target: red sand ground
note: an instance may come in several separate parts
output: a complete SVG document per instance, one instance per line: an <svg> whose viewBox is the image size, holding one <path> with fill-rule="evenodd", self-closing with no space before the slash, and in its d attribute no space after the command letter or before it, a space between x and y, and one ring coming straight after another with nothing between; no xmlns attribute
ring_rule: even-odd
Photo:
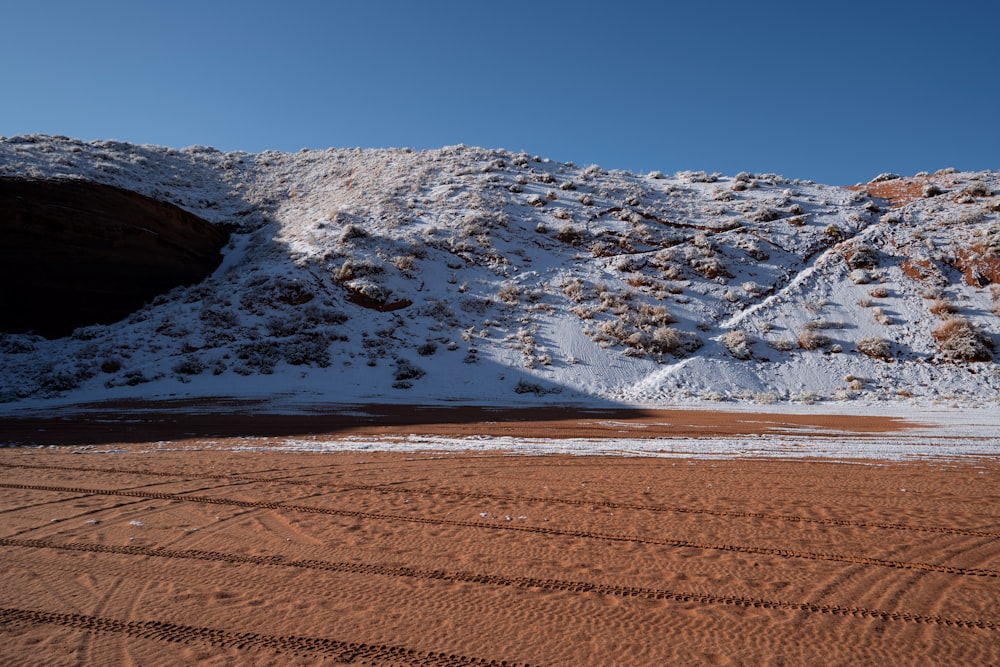
<svg viewBox="0 0 1000 667"><path fill-rule="evenodd" d="M90 665L361 664L441 665L496 664L595 665L714 664L1000 664L1000 461L876 464L765 460L721 461L483 454L309 453L165 449L139 444L168 438L178 447L205 443L178 430L194 426L182 418L178 428L54 420L40 433L70 445L83 441L115 446L0 449L0 556L4 572L0 664ZM352 429L452 434L482 432L596 436L608 416L534 415L539 421L515 423L511 414L481 423L477 413L434 413L431 420L388 409L379 424L337 424L334 417L261 420L265 435L348 432ZM636 422L671 423L675 433L773 428L779 423L815 426L820 418L674 413L631 415ZM884 432L900 424L822 417L821 427ZM224 430L246 430L196 418L224 446ZM20 422L21 436L42 426ZM13 422L3 420L0 433L9 434Z"/></svg>

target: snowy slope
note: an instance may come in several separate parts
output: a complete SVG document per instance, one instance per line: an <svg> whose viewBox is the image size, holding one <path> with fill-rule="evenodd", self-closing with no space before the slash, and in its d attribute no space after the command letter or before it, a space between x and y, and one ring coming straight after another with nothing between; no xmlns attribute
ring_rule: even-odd
<svg viewBox="0 0 1000 667"><path fill-rule="evenodd" d="M990 284L1000 277L1000 181L996 173L940 173L908 179L879 177L872 192L897 183L919 193L897 208L861 189L824 186L770 175L637 174L557 163L523 154L458 146L433 151L336 149L294 153L226 153L198 146L182 150L31 135L0 140L0 176L87 178L172 202L214 223L238 224L220 268L202 284L170 291L119 323L81 328L62 340L0 333L0 400L10 406L129 397L238 396L299 397L302 401L515 403L608 401L643 404L698 400L753 402L848 400L884 401L941 400L979 404L998 400L1000 373L990 350L999 340L1000 293ZM949 317L952 344L944 348L933 332Z"/></svg>

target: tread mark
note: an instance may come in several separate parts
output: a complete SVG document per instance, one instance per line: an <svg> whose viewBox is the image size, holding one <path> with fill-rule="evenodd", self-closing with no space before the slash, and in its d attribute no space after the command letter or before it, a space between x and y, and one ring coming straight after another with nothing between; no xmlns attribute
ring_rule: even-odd
<svg viewBox="0 0 1000 667"><path fill-rule="evenodd" d="M770 600L740 596L724 596L702 593L680 592L652 588L612 585L552 579L541 579L434 570L315 560L289 560L276 556L254 556L199 550L176 550L129 545L117 545L74 543L55 543L42 540L0 538L0 546L6 546L200 560L266 566L275 566L358 574L419 578L424 579L580 593L594 593L610 596L668 600L678 602L695 602L708 605L729 605L751 608L803 611L831 615L879 619L883 620L991 630L1000 630L1000 625L983 619L953 619L933 616L864 608Z"/></svg>
<svg viewBox="0 0 1000 667"><path fill-rule="evenodd" d="M616 509L757 519L829 525L960 535L977 537L1000 538L1000 533L980 530L934 526L922 526L889 522L869 522L846 519L819 518L757 512L661 506L609 501L495 494L434 489L433 493L450 496L497 501L550 503L580 506L598 506ZM230 480L237 482L302 485L316 485L315 481L235 475L176 473L143 469L56 466L40 464L18 464L0 463L0 467L23 469L36 469L130 474L197 479ZM396 486L353 484L343 484L336 487L324 487L329 491L371 491L408 494L432 493L430 490Z"/></svg>
<svg viewBox="0 0 1000 667"><path fill-rule="evenodd" d="M206 643L227 648L253 647L273 650L279 653L295 652L316 653L332 656L339 661L349 663L364 660L399 660L402 656L416 664L451 666L474 665L496 665L497 661L439 652L425 652L398 646L368 644L313 637L269 635L252 632L236 632L215 628L184 625L160 621L129 621L81 614L49 612L14 608L0 608L0 624L26 623L54 625L91 632L119 633L138 638L185 643Z"/></svg>
<svg viewBox="0 0 1000 667"><path fill-rule="evenodd" d="M911 570L939 572L964 576L986 576L1000 578L1000 570L958 567L930 563L910 562L849 555L799 551L770 547L716 543L702 543L677 539L647 537L550 528L541 526L528 526L377 513L288 504L132 490L100 489L0 483L0 488L33 490L94 495L122 496L212 504L227 506L270 509L383 521L400 521L429 525L441 525L509 531L620 542L627 542L679 548L687 548L836 562Z"/></svg>

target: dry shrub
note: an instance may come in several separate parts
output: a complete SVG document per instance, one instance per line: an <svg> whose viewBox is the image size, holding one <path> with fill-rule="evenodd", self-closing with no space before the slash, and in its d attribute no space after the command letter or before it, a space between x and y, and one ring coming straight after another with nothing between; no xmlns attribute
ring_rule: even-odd
<svg viewBox="0 0 1000 667"><path fill-rule="evenodd" d="M889 295L889 289L882 285L873 287L869 291L869 295L874 298L887 298Z"/></svg>
<svg viewBox="0 0 1000 667"><path fill-rule="evenodd" d="M864 338L857 341L857 347L860 352L874 358L886 360L891 359L891 346L890 342L882 338L872 337L870 338Z"/></svg>
<svg viewBox="0 0 1000 667"><path fill-rule="evenodd" d="M498 298L504 303L508 305L515 305L519 302L520 290L516 284L511 282L507 282L502 285L498 293Z"/></svg>
<svg viewBox="0 0 1000 667"><path fill-rule="evenodd" d="M750 348L751 340L744 330L733 330L724 335L721 340L727 349L736 359L743 360L751 359L752 353Z"/></svg>
<svg viewBox="0 0 1000 667"><path fill-rule="evenodd" d="M795 344L791 340L785 339L776 339L768 341L768 345L777 351L788 352L794 349Z"/></svg>
<svg viewBox="0 0 1000 667"><path fill-rule="evenodd" d="M892 318L884 312L881 307L874 307L871 312L876 322L884 326L890 326L892 323Z"/></svg>
<svg viewBox="0 0 1000 667"><path fill-rule="evenodd" d="M958 307L951 301L945 298L939 298L934 300L930 307L930 312L940 317L944 317L958 313Z"/></svg>
<svg viewBox="0 0 1000 667"><path fill-rule="evenodd" d="M856 247L847 259L848 264L851 269L869 269L878 266L878 253L872 246L861 244Z"/></svg>
<svg viewBox="0 0 1000 667"><path fill-rule="evenodd" d="M647 326L651 327L664 326L675 323L676 319L671 315L665 306L661 305L653 305L642 303L637 310L637 323L641 326Z"/></svg>
<svg viewBox="0 0 1000 667"><path fill-rule="evenodd" d="M670 354L679 357L697 350L703 344L696 336L683 332L672 327L660 327L655 330L646 346L648 352L656 354Z"/></svg>
<svg viewBox="0 0 1000 667"><path fill-rule="evenodd" d="M829 337L815 329L806 328L799 334L798 343L800 348L806 350L816 350L826 348L832 344L832 340Z"/></svg>
<svg viewBox="0 0 1000 667"><path fill-rule="evenodd" d="M582 241L585 235L585 231L567 224L558 230L557 239L565 243L572 245L579 245Z"/></svg>
<svg viewBox="0 0 1000 667"><path fill-rule="evenodd" d="M962 317L949 317L933 330L933 336L937 341L943 355L950 359L969 361L988 361L992 360L993 341L983 332L970 321Z"/></svg>
<svg viewBox="0 0 1000 667"><path fill-rule="evenodd" d="M586 299L585 286L581 279L575 277L570 279L563 284L563 293L574 302L581 303Z"/></svg>

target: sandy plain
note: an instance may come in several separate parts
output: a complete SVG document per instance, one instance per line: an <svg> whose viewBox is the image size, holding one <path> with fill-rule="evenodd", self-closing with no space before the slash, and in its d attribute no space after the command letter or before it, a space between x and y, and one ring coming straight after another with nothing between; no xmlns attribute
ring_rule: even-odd
<svg viewBox="0 0 1000 667"><path fill-rule="evenodd" d="M0 663L12 665L342 665L611 665L1000 664L1000 462L995 458L915 462L754 459L718 460L583 456L512 456L503 452L312 452L233 450L252 436L257 444L310 433L342 438L359 433L516 434L551 437L614 437L621 423L647 424L649 435L749 433L790 427L836 429L845 438L906 428L901 420L778 415L658 412L493 411L385 408L334 416L149 413L124 419L111 409L73 418L0 418L0 433L23 446L0 449L0 556L3 578L0 612Z"/></svg>

